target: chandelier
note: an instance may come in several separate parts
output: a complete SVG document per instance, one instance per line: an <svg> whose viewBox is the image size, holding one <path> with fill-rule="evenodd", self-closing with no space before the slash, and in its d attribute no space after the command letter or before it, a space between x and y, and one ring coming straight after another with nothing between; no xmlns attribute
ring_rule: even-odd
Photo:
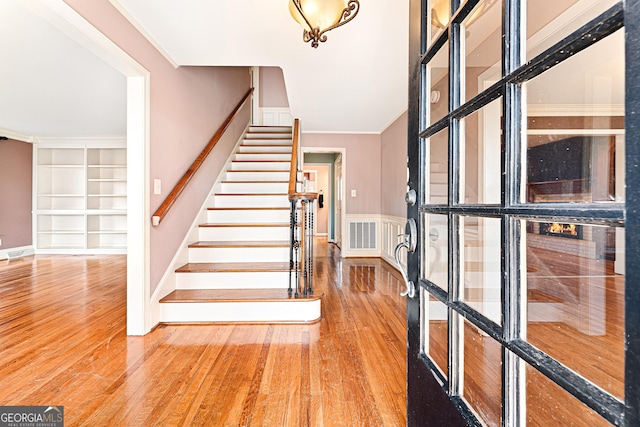
<svg viewBox="0 0 640 427"><path fill-rule="evenodd" d="M325 42L327 39L326 32L343 25L353 19L359 11L359 0L290 0L289 5L289 10L292 17L304 28L303 37L304 42L311 42L312 47L317 48L320 42Z"/></svg>

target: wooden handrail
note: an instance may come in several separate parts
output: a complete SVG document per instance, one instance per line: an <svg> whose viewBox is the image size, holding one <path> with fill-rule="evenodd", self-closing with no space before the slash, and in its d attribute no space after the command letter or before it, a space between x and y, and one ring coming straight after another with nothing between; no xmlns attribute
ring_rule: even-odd
<svg viewBox="0 0 640 427"><path fill-rule="evenodd" d="M158 226L162 220L166 215L197 171L203 164L207 157L226 131L245 103L250 97L254 90L253 86L247 92L242 99L222 124L205 147L182 177L167 196L160 206L152 216L152 222L153 226Z"/></svg>

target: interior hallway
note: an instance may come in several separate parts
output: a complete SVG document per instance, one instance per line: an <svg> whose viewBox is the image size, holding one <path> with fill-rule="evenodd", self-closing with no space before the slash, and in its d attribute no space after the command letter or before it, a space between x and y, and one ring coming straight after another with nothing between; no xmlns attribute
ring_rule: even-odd
<svg viewBox="0 0 640 427"><path fill-rule="evenodd" d="M126 337L126 264L124 256L35 256L0 263L0 405L64 405L66 425L109 426L191 425L224 426L404 426L406 417L406 373L405 300L398 295L403 288L401 275L381 259L339 259L335 246L317 240L315 269L316 289L324 292L321 321L311 325L208 325L186 326L162 325L144 337Z"/></svg>

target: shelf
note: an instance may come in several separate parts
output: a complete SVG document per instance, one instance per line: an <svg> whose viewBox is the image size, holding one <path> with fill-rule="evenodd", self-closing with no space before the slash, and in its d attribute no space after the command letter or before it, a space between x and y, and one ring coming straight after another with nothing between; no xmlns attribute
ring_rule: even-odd
<svg viewBox="0 0 640 427"><path fill-rule="evenodd" d="M69 143L69 147L35 147L34 190L34 238L36 249L51 253L122 253L126 251L127 233L127 187L126 148L94 148L81 144Z"/></svg>

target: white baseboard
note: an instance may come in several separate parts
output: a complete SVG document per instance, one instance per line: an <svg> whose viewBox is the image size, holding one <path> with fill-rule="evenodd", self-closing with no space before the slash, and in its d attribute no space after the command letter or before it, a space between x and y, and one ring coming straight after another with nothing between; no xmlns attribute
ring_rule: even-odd
<svg viewBox="0 0 640 427"><path fill-rule="evenodd" d="M36 254L34 250L33 245L27 245L29 246L24 246L4 249L0 249L0 260L12 259L22 257L33 255Z"/></svg>

